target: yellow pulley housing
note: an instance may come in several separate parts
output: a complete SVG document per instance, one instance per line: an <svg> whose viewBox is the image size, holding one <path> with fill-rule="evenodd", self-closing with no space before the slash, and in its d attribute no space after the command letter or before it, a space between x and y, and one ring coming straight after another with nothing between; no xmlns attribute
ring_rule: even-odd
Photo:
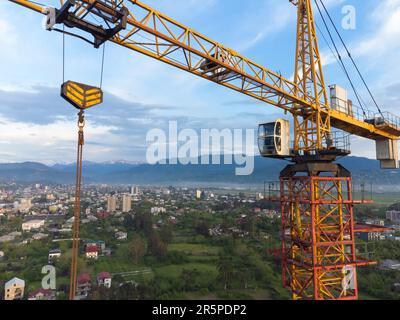
<svg viewBox="0 0 400 320"><path fill-rule="evenodd" d="M61 97L63 98L71 104L78 109L83 110L87 109L94 106L103 103L103 92L100 88L87 85L71 81L66 81L68 82L63 83L61 87Z"/></svg>

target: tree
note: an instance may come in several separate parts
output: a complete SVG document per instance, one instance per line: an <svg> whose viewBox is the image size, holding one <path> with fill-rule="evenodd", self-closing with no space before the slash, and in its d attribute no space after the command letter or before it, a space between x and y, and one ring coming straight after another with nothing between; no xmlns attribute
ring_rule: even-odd
<svg viewBox="0 0 400 320"><path fill-rule="evenodd" d="M130 243L129 248L130 254L135 264L138 264L142 258L146 253L147 249L146 243L143 239L139 234L134 234L134 235Z"/></svg>
<svg viewBox="0 0 400 320"><path fill-rule="evenodd" d="M246 231L248 232L250 237L253 239L256 233L257 228L256 227L256 220L257 218L253 215L249 215L245 220L243 227L244 231Z"/></svg>
<svg viewBox="0 0 400 320"><path fill-rule="evenodd" d="M208 223L204 221L197 223L194 230L200 235L204 235L202 236L208 237L210 235L209 232L210 227Z"/></svg>
<svg viewBox="0 0 400 320"><path fill-rule="evenodd" d="M200 274L200 272L199 271L195 269L191 270L187 269L183 269L180 276L180 279L182 283L183 290L186 291L196 290L198 289L198 285L196 283L196 276L197 278Z"/></svg>
<svg viewBox="0 0 400 320"><path fill-rule="evenodd" d="M232 255L223 254L219 256L218 265L218 269L219 273L218 278L223 284L225 292L228 289L229 285L233 278L234 274L234 267L233 260L231 256Z"/></svg>
<svg viewBox="0 0 400 320"><path fill-rule="evenodd" d="M163 226L160 231L160 237L163 242L167 244L171 243L173 238L173 233L172 226L168 224Z"/></svg>
<svg viewBox="0 0 400 320"><path fill-rule="evenodd" d="M152 217L150 213L137 213L135 216L135 229L140 232L142 232L147 236L149 236L152 232L153 230L152 225L153 225L152 221Z"/></svg>
<svg viewBox="0 0 400 320"><path fill-rule="evenodd" d="M148 252L154 256L157 260L161 260L166 256L167 252L167 245L163 242L158 234L153 232L149 237L148 240Z"/></svg>
<svg viewBox="0 0 400 320"><path fill-rule="evenodd" d="M181 280L183 285L183 289L184 291L188 291L190 286L193 281L193 272L194 271L185 269L183 270L182 271L180 277Z"/></svg>
<svg viewBox="0 0 400 320"><path fill-rule="evenodd" d="M127 230L131 230L135 228L135 223L133 215L129 214L127 214L124 218L123 224L124 226Z"/></svg>

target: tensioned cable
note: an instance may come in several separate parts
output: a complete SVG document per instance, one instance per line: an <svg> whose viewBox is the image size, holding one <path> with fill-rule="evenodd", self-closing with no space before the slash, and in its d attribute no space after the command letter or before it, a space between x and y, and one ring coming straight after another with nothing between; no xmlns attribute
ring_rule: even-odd
<svg viewBox="0 0 400 320"><path fill-rule="evenodd" d="M329 35L331 41L334 47L341 64L346 75L346 76L350 83L354 93L361 108L363 112L364 117L367 118L367 115L363 106L361 100L353 82L351 79L349 74L345 65L338 49L331 33L325 19L319 6L317 0L315 0L315 2L326 29Z"/></svg>
<svg viewBox="0 0 400 320"><path fill-rule="evenodd" d="M316 22L316 26L320 34L321 34L324 41L331 52L332 55L335 59L337 63L345 75L345 70L340 62L340 61L336 54L329 43L324 33L317 23ZM364 106L365 107L366 107L366 103L365 102L359 94L359 97Z"/></svg>
<svg viewBox="0 0 400 320"><path fill-rule="evenodd" d="M365 79L361 73L359 68L352 56L340 33L326 7L323 1L321 0L320 1L324 9L339 38L344 47L356 70L366 88L374 103L378 111L381 115L383 117L384 117L380 108L377 102L370 89L365 80Z"/></svg>

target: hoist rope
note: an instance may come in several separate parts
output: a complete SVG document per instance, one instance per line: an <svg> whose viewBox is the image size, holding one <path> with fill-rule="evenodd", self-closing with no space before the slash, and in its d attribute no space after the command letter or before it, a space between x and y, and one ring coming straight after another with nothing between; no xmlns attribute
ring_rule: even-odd
<svg viewBox="0 0 400 320"><path fill-rule="evenodd" d="M78 134L77 153L76 174L76 178L74 210L73 234L71 267L70 276L70 285L69 300L75 300L77 281L77 262L78 258L79 238L80 210L81 212L81 196L82 174L83 156L84 134L83 130L85 125L84 115L84 111L82 109L78 114Z"/></svg>
<svg viewBox="0 0 400 320"><path fill-rule="evenodd" d="M105 55L106 41L103 45L102 56L101 68L100 83L100 89L102 89L103 80L104 70Z"/></svg>

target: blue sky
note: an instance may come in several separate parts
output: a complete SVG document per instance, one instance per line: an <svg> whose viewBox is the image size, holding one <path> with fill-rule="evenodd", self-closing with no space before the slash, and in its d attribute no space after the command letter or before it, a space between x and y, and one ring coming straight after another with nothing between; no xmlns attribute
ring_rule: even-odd
<svg viewBox="0 0 400 320"><path fill-rule="evenodd" d="M165 128L169 120L177 120L180 128L256 128L259 122L265 122L283 116L278 109L251 99L126 49L110 44L106 46L106 60L103 87L106 93L105 104L88 112L86 158L93 161L111 161L115 160L144 161L147 147L145 140L147 131L153 128ZM59 88L62 81L62 39L59 33L45 31L42 27L42 16L7 1L0 1L0 132L0 162L16 161L73 162L75 155L75 110L58 96ZM293 75L294 65L296 10L288 1L276 0L254 0L250 1L232 0L142 0L147 4L217 41L243 54L271 70L280 72L288 78ZM325 0L334 19L339 26L343 17L342 8L349 4L356 8L356 29L341 31L378 101L388 111L398 112L400 97L399 63L400 37L400 0ZM101 52L78 40L67 38L66 47L66 79L98 85L100 76ZM327 85L336 83L349 88L347 81L332 57L324 41L320 36L320 47L324 60L324 68ZM373 142L353 137L352 142L353 155L372 157L376 156ZM46 5L59 6L59 1L42 0ZM365 101L373 108L365 90L361 90ZM317 23L322 26L315 8Z"/></svg>

